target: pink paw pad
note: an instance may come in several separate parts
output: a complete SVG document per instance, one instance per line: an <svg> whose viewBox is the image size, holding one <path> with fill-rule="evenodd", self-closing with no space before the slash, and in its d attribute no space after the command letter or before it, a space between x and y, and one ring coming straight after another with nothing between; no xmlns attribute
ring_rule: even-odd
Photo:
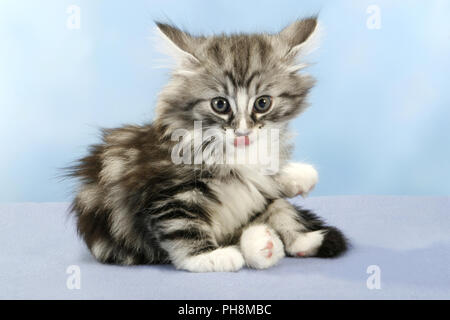
<svg viewBox="0 0 450 320"><path fill-rule="evenodd" d="M306 256L305 255L305 253L303 252L299 252L298 251L297 256L302 257Z"/></svg>
<svg viewBox="0 0 450 320"><path fill-rule="evenodd" d="M266 250L268 251L266 256L267 258L271 258L273 254L271 249L272 249L274 245L272 241L270 240L269 240L266 245L267 246L262 249L262 250Z"/></svg>

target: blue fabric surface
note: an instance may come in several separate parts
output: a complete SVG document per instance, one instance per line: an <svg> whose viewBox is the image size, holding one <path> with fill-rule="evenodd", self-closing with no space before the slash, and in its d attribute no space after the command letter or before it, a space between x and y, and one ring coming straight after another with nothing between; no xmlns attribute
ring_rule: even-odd
<svg viewBox="0 0 450 320"><path fill-rule="evenodd" d="M352 248L345 256L332 260L312 258L302 259L286 258L278 265L268 270L256 270L244 269L236 273L218 273L196 274L175 270L171 265L126 267L103 265L96 262L75 234L73 220L66 215L68 205L64 203L24 203L0 205L0 298L5 299L235 299L400 299L432 298L450 299L450 197L341 196L337 197L314 197L306 200L296 199L301 205L313 209L331 224L340 227L352 241ZM66 269L71 265L78 265L81 271L81 289L69 290L66 285L67 278ZM381 271L381 289L368 290L366 281L369 276L366 271L369 265L378 265Z"/></svg>

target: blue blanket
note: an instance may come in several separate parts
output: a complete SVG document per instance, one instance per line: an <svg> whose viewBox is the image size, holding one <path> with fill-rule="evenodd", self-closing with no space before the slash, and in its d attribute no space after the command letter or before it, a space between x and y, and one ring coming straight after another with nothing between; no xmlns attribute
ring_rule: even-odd
<svg viewBox="0 0 450 320"><path fill-rule="evenodd" d="M331 224L340 227L352 242L352 247L346 255L337 259L299 258L285 258L279 265L267 270L244 269L236 273L218 273L196 274L175 270L171 265L126 267L105 265L96 262L76 235L73 220L67 216L68 203L24 203L0 205L0 299L275 299L450 299L450 197L345 196L337 197L314 197L306 200L295 199L300 205L313 209ZM80 289L74 288L73 276L78 276L79 270Z"/></svg>

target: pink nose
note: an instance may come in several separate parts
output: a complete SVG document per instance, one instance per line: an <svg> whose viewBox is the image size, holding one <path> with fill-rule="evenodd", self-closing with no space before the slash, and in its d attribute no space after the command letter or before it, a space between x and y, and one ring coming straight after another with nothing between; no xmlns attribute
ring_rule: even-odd
<svg viewBox="0 0 450 320"><path fill-rule="evenodd" d="M250 144L250 140L248 136L239 136L234 139L234 145L237 146L241 146L245 145L246 146Z"/></svg>

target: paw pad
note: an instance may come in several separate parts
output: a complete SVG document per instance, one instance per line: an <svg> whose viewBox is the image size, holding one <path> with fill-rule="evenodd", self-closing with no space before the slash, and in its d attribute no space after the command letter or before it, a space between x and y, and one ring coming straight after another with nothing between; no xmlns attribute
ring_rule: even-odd
<svg viewBox="0 0 450 320"><path fill-rule="evenodd" d="M284 248L283 244L274 230L272 230L266 226L260 225L256 225L248 228L243 234L240 241L241 249L248 266L259 269L264 269L274 265L282 258L284 257Z"/></svg>
<svg viewBox="0 0 450 320"><path fill-rule="evenodd" d="M266 257L268 258L272 257L272 250L274 246L273 242L270 240L269 240L266 245L263 249L260 250L263 251L267 251L267 253Z"/></svg>

